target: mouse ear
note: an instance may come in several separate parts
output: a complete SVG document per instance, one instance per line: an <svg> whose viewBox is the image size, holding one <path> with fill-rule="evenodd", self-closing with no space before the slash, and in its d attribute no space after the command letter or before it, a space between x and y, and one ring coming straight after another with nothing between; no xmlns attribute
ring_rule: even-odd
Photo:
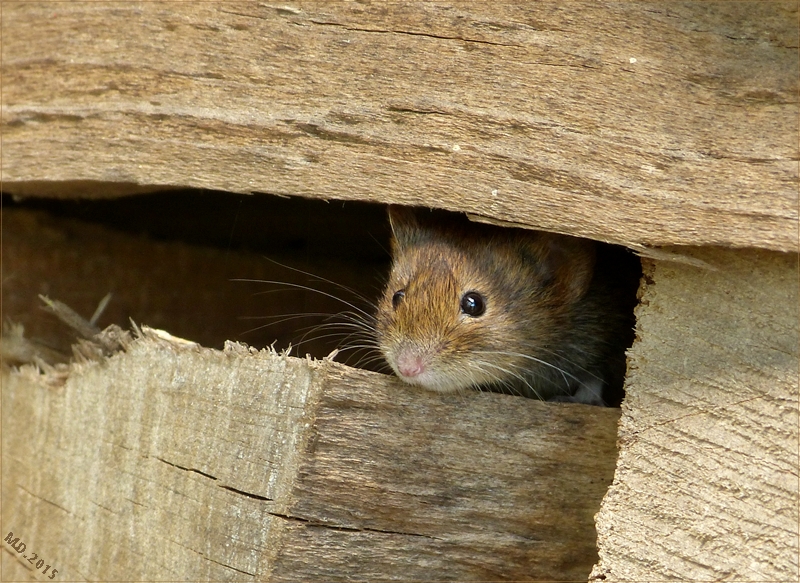
<svg viewBox="0 0 800 583"><path fill-rule="evenodd" d="M393 235L392 246L402 249L420 241L423 237L424 231L418 219L416 211L410 207L394 205L389 205L388 210L388 214Z"/></svg>
<svg viewBox="0 0 800 583"><path fill-rule="evenodd" d="M563 235L543 233L542 241L546 247L545 269L556 291L556 297L564 299L564 303L571 303L577 301L586 293L593 277L596 257L596 249L594 241Z"/></svg>

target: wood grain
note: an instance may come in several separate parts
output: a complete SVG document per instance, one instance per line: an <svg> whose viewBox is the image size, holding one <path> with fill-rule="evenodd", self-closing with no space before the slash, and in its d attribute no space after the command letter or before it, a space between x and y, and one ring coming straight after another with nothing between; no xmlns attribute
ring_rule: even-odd
<svg viewBox="0 0 800 583"><path fill-rule="evenodd" d="M72 365L70 370L43 376L30 370L3 373L3 525L60 570L62 580L279 581L423 580L500 581L585 579L597 557L593 517L613 475L618 411L580 405L545 403L503 395L471 393L455 398L410 389L394 379L330 362L300 360L230 344L225 352L178 343L146 331L145 336L107 360ZM27 576L27 564L4 544L3 581Z"/></svg>
<svg viewBox="0 0 800 583"><path fill-rule="evenodd" d="M798 2L545 2L530 3L174 3L2 3L2 190L26 196L108 197L181 187L436 206L470 213L475 219L542 228L631 245L716 245L770 250L666 249L698 260L695 266L656 260L647 266L623 413L618 472L597 519L598 562L591 577L599 581L666 580L798 581L798 257L774 251L798 251ZM3 371L2 524L73 580L292 580L403 579L507 580L585 579L596 557L592 517L613 473L616 412L474 394L456 400L411 391L375 374L231 348L226 352L187 347L149 335L106 362L78 364L49 376ZM3 544L2 580L29 578L28 566ZM68 246L43 236L56 255Z"/></svg>
<svg viewBox="0 0 800 583"><path fill-rule="evenodd" d="M798 581L799 472L798 381L800 311L797 256L759 251L737 252L718 249L697 249L690 255L707 263L712 269L657 262L646 265L647 284L637 314L638 341L629 353L629 375L620 430L620 455L614 483L597 518L601 562L592 573L597 581L677 580L688 581Z"/></svg>
<svg viewBox="0 0 800 583"><path fill-rule="evenodd" d="M3 4L3 190L28 195L111 196L177 186L435 206L468 212L481 219L502 221L631 245L704 244L798 250L798 53L797 2L580 2L492 3L478 1L451 3L237 2L184 3L28 2Z"/></svg>

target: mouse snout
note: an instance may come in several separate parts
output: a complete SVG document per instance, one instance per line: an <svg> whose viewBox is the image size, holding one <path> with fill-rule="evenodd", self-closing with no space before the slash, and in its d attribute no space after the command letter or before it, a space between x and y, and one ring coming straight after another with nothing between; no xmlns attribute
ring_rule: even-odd
<svg viewBox="0 0 800 583"><path fill-rule="evenodd" d="M395 373L401 380L409 384L421 386L430 390L440 392L453 392L459 390L464 386L468 386L472 379L464 380L461 375L453 373L453 366L442 360L441 346L428 346L412 342L388 347L384 353L388 362Z"/></svg>
<svg viewBox="0 0 800 583"><path fill-rule="evenodd" d="M426 368L425 361L422 356L409 349L403 349L398 353L396 360L397 371L404 377L409 378L413 378L418 376L425 372Z"/></svg>

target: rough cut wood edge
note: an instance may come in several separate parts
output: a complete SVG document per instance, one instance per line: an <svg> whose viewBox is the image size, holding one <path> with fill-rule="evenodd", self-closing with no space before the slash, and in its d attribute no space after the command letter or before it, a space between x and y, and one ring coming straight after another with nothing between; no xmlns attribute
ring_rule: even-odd
<svg viewBox="0 0 800 583"><path fill-rule="evenodd" d="M715 269L704 269L673 263L645 262L646 285L637 314L637 341L630 352L627 390L620 430L620 455L614 482L597 517L600 563L593 571L594 581L798 581L799 463L798 399L799 355L798 256L766 252L705 249L690 253Z"/></svg>
<svg viewBox="0 0 800 583"><path fill-rule="evenodd" d="M704 244L798 250L798 2L579 2L493 3L481 1L449 3L225 2L187 3L26 2L3 4L3 190L26 195L105 196L179 186L437 206L482 217L630 245Z"/></svg>
<svg viewBox="0 0 800 583"><path fill-rule="evenodd" d="M16 373L3 369L3 526L60 571L61 580L267 580L272 581L403 580L585 580L596 558L593 516L614 473L617 411L578 405L550 404L500 395L473 393L456 397L411 390L394 379L329 362L301 360L230 344L225 352L210 350L148 330L115 356L42 375L27 367ZM27 579L29 564L3 543L2 580Z"/></svg>

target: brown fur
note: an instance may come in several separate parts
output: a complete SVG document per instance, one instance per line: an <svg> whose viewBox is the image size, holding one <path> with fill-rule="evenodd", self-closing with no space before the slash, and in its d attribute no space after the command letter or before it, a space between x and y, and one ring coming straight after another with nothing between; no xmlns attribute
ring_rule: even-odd
<svg viewBox="0 0 800 583"><path fill-rule="evenodd" d="M425 362L426 374L406 381L444 392L475 388L501 390L541 398L571 398L583 383L620 389L625 367L624 350L632 341L632 308L635 297L635 278L602 273L595 268L599 260L603 269L608 267L607 249L587 240L541 232L474 224L449 213L433 213L390 206L390 219L394 235L392 243L393 267L386 289L378 304L376 319L377 342L386 360L399 375L397 361L399 354L413 354ZM460 300L469 290L481 293L486 301L486 312L477 318L461 313ZM391 299L397 290L405 290L405 297L394 307ZM631 258L616 254L617 260L632 266Z"/></svg>

